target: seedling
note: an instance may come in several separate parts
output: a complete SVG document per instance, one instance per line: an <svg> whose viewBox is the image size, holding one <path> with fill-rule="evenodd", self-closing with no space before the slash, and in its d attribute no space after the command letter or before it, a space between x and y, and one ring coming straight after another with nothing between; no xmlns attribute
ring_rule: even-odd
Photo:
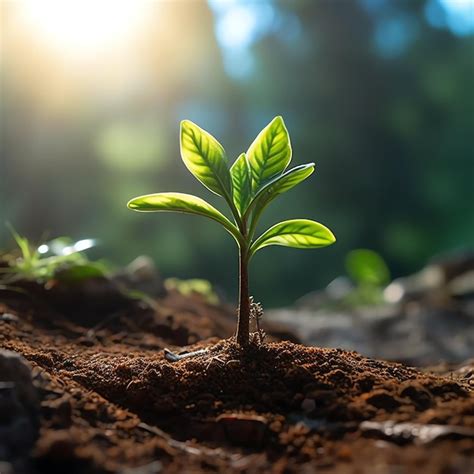
<svg viewBox="0 0 474 474"><path fill-rule="evenodd" d="M53 279L72 281L77 281L89 278L105 276L108 268L101 262L90 262L82 251L94 245L93 239L87 239L76 242L66 237L58 238L36 247L25 237L16 232L10 225L11 232L20 252L19 256L8 255L4 256L9 266L0 268L0 282L8 285L20 281L35 281L39 283L43 283Z"/></svg>
<svg viewBox="0 0 474 474"><path fill-rule="evenodd" d="M335 238L331 231L320 223L306 219L293 219L280 222L272 226L257 238L254 237L259 220L265 208L279 195L289 190L310 176L314 170L314 163L305 164L286 171L292 156L292 152L289 135L282 117L276 117L263 129L250 146L246 153L241 153L229 169L225 151L221 144L211 135L189 120L181 121L180 146L182 159L187 168L207 189L223 198L227 203L233 216L233 222L201 198L188 194L168 192L139 196L129 201L128 207L133 210L144 212L177 212L201 215L220 223L234 238L239 248L239 297L238 320L236 339L241 346L249 345L250 321L252 306L250 298L248 273L249 263L256 252L268 246L275 245L304 249L324 247L335 242Z"/></svg>
<svg viewBox="0 0 474 474"><path fill-rule="evenodd" d="M390 271L384 259L377 253L368 249L355 249L348 253L345 264L347 272L354 283L355 287L345 298L345 303L352 307L363 306L370 306L384 303L384 289L390 281Z"/></svg>
<svg viewBox="0 0 474 474"><path fill-rule="evenodd" d="M195 279L181 280L177 278L167 278L164 283L165 288L168 290L176 290L184 296L189 296L193 294L199 295L208 303L214 305L219 304L219 297L214 291L210 282L203 279Z"/></svg>

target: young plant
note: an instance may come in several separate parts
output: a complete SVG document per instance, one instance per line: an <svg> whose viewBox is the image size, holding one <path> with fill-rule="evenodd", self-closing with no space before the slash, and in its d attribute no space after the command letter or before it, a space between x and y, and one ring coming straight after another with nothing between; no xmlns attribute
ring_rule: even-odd
<svg viewBox="0 0 474 474"><path fill-rule="evenodd" d="M246 153L241 153L229 169L224 148L213 136L187 119L181 122L180 145L183 162L191 173L210 191L224 198L230 209L233 219L233 223L218 210L199 197L187 194L168 192L140 196L128 201L128 207L133 210L143 212L177 212L201 215L220 223L234 238L239 248L239 295L238 324L236 338L238 343L243 346L248 345L251 308L248 272L249 262L256 252L268 246L275 245L304 249L324 247L335 242L335 238L331 231L320 223L306 219L293 219L280 222L271 227L258 237L254 238L257 225L264 209L279 195L289 190L310 176L314 170L314 163L301 165L287 171L292 155L289 135L282 118L277 116L263 129L250 146Z"/></svg>
<svg viewBox="0 0 474 474"><path fill-rule="evenodd" d="M17 233L13 227L9 226L11 232L20 252L18 256L8 254L3 257L8 265L0 267L0 283L7 285L21 281L35 281L39 283L44 283L52 279L72 281L78 281L90 278L105 276L107 272L107 266L101 262L91 262L82 251L94 245L94 241L90 239L74 242L71 238L61 237L36 247L25 237Z"/></svg>
<svg viewBox="0 0 474 474"><path fill-rule="evenodd" d="M348 275L355 284L355 288L346 295L343 302L347 304L351 307L364 306L372 306L384 303L384 289L390 282L391 277L389 268L380 254L368 249L355 249L348 253L346 257L345 264Z"/></svg>

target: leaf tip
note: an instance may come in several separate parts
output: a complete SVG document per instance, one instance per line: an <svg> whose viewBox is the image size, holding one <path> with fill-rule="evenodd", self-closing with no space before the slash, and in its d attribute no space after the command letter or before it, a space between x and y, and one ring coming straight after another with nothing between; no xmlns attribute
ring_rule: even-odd
<svg viewBox="0 0 474 474"><path fill-rule="evenodd" d="M185 119L180 122L180 128L181 136L184 132L189 134L191 131L200 130L200 127L192 121L187 119Z"/></svg>
<svg viewBox="0 0 474 474"><path fill-rule="evenodd" d="M271 122L271 125L274 126L281 126L282 128L286 129L285 123L283 117L280 115L276 115Z"/></svg>
<svg viewBox="0 0 474 474"><path fill-rule="evenodd" d="M185 120L181 120L180 124L180 128L181 132L187 128L189 128L193 124L190 120L184 119Z"/></svg>
<svg viewBox="0 0 474 474"><path fill-rule="evenodd" d="M137 198L133 198L127 202L127 208L133 210L135 210L139 208L138 204L137 203Z"/></svg>
<svg viewBox="0 0 474 474"><path fill-rule="evenodd" d="M326 245L331 245L335 243L337 239L336 238L333 232L329 229L327 229L328 233L328 244Z"/></svg>

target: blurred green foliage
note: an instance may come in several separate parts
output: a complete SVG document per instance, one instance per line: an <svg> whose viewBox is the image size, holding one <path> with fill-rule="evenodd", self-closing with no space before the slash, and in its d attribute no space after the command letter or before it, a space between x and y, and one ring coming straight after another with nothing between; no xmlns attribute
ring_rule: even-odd
<svg viewBox="0 0 474 474"><path fill-rule="evenodd" d="M165 279L165 286L168 291L175 290L186 296L197 294L204 298L207 303L215 305L219 303L219 298L209 281L202 279L194 279L182 280L174 277Z"/></svg>
<svg viewBox="0 0 474 474"><path fill-rule="evenodd" d="M70 282L76 282L91 278L103 277L107 276L109 269L105 263L100 261L90 261L77 245L81 242L75 242L71 239L66 237L57 238L38 247L34 246L26 237L20 235L11 227L11 233L18 247L19 255L15 255L15 251L1 255L6 264L0 267L0 283L8 286L20 281L32 281L43 283L53 279Z"/></svg>
<svg viewBox="0 0 474 474"><path fill-rule="evenodd" d="M373 251L368 249L357 249L349 252L345 260L346 270L348 275L354 283L354 288L344 298L343 304L347 304L351 307L365 305L373 305L380 304L384 302L383 292L386 286L390 281L390 272L384 260L380 255Z"/></svg>
<svg viewBox="0 0 474 474"><path fill-rule="evenodd" d="M347 273L356 284L361 285L368 285L382 287L390 282L390 272L383 258L374 251L367 249L357 249L348 253L346 260L346 265Z"/></svg>
<svg viewBox="0 0 474 474"><path fill-rule="evenodd" d="M474 37L471 30L450 30L445 0L375 1L267 1L255 2L212 2L212 9L204 2L156 2L136 41L128 45L129 51L103 52L86 61L60 56L39 43L33 30L15 31L15 1L2 4L0 221L8 220L37 242L43 234L98 238L103 243L100 254L122 265L141 253L151 254L164 276L207 279L235 299L236 279L234 272L236 253L212 223L178 216L144 219L127 211L122 204L137 194L178 189L200 192L199 184L182 172L178 152L178 122L185 117L211 129L233 157L273 115L283 114L292 138L294 163L316 162L316 175L267 212L264 228L298 208L303 215L326 223L338 235L338 244L323 251L303 254L277 248L262 254L252 263L253 293L268 306L286 304L344 272L344 257L353 248L370 247L385 257L394 277L415 270L434 254L472 245L474 241L473 198ZM12 248L12 238L0 226L1 247ZM228 18L240 19L236 30Z"/></svg>

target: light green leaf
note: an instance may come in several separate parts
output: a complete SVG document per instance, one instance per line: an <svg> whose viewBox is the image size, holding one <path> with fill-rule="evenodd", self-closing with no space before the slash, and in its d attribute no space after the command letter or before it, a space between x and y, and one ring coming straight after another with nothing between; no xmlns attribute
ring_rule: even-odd
<svg viewBox="0 0 474 474"><path fill-rule="evenodd" d="M164 193L160 193L145 195L134 198L128 202L127 207L133 210L141 212L176 212L200 215L207 217L219 223L225 227L227 231L231 233L240 244L240 236L238 230L225 216L212 206L202 199L192 195L182 193L168 192Z"/></svg>
<svg viewBox="0 0 474 474"><path fill-rule="evenodd" d="M8 222L6 224L10 231L16 243L20 249L22 256L24 260L28 260L35 256L35 253L32 253L28 239L24 237L17 233L13 226Z"/></svg>
<svg viewBox="0 0 474 474"><path fill-rule="evenodd" d="M315 163L308 163L310 164L301 165L294 168L273 179L258 192L254 198L252 204L254 204L256 210L261 209L264 207L276 197L281 194L291 189L311 175L314 171Z"/></svg>
<svg viewBox="0 0 474 474"><path fill-rule="evenodd" d="M257 192L268 180L281 173L285 170L291 160L292 153L289 135L282 117L278 116L273 119L260 133L251 145L247 152L247 155L251 169L252 177L252 192Z"/></svg>
<svg viewBox="0 0 474 474"><path fill-rule="evenodd" d="M251 247L250 254L252 255L259 249L272 245L276 245L303 249L324 247L330 245L336 241L335 237L329 229L320 223L311 220L303 219L295 219L281 222L274 225L265 232L255 241Z"/></svg>
<svg viewBox="0 0 474 474"><path fill-rule="evenodd" d="M230 170L232 180L233 196L234 203L241 216L244 214L250 201L251 193L251 178L249 165L245 153L242 153L235 161Z"/></svg>
<svg viewBox="0 0 474 474"><path fill-rule="evenodd" d="M224 149L220 143L210 134L189 120L185 120L181 122L181 155L184 163L190 172L206 187L213 192L228 199L231 199L231 180Z"/></svg>
<svg viewBox="0 0 474 474"><path fill-rule="evenodd" d="M384 259L377 253L368 249L355 249L348 253L345 264L349 276L359 285L368 285L382 287L390 282L390 271Z"/></svg>

